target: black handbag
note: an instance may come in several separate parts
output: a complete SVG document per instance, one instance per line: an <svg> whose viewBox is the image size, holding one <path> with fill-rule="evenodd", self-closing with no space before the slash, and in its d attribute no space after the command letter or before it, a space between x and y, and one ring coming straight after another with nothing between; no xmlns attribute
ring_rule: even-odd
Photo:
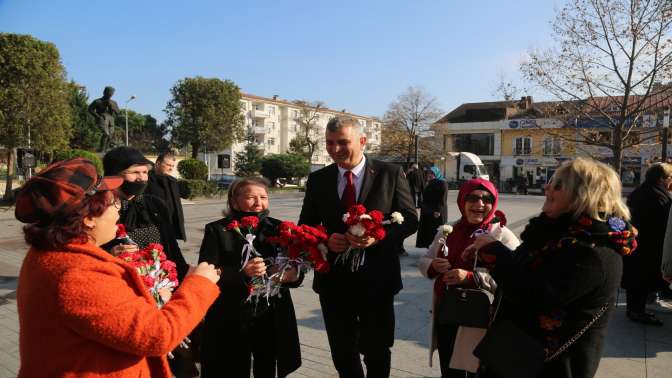
<svg viewBox="0 0 672 378"><path fill-rule="evenodd" d="M494 298L493 294L482 289L449 288L444 291L443 296L437 307L437 320L440 325L456 325L480 328L487 328L490 323L491 307Z"/></svg>
<svg viewBox="0 0 672 378"><path fill-rule="evenodd" d="M437 306L437 320L439 325L454 325L481 328L488 328L491 321L491 311L493 302L495 298L493 294L486 290L479 288L474 289L457 287L451 287L444 290L441 300ZM474 272L476 269L477 257L475 258L474 265ZM478 287L479 282L477 278L476 282Z"/></svg>
<svg viewBox="0 0 672 378"><path fill-rule="evenodd" d="M484 372L492 371L500 378L538 377L544 368L544 364L554 359L567 349L587 331L607 310L609 305L605 304L586 325L559 348L551 352L546 351L544 343L540 340L530 335L516 325L509 319L496 320L488 330L485 336L472 353L479 358Z"/></svg>

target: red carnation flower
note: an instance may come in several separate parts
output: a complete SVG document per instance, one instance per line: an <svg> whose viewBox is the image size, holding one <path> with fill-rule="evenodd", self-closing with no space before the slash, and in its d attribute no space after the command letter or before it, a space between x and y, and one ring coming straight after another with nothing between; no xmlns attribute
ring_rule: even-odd
<svg viewBox="0 0 672 378"><path fill-rule="evenodd" d="M230 222L226 227L227 230L234 230L240 228L240 225L238 221L236 220L234 220Z"/></svg>
<svg viewBox="0 0 672 378"><path fill-rule="evenodd" d="M154 285L154 279L151 277L147 275L143 276L141 278L144 284L147 288L152 288Z"/></svg>
<svg viewBox="0 0 672 378"><path fill-rule="evenodd" d="M384 216L382 212L377 210L373 210L369 212L369 217L370 215L373 221L374 222L379 224L380 223L384 220Z"/></svg>
<svg viewBox="0 0 672 378"><path fill-rule="evenodd" d="M241 218L241 219L240 223L242 227L250 229L251 228L253 229L257 227L259 220L256 216L248 216Z"/></svg>
<svg viewBox="0 0 672 378"><path fill-rule="evenodd" d="M116 238L123 238L128 237L128 235L124 224L117 224Z"/></svg>
<svg viewBox="0 0 672 378"><path fill-rule="evenodd" d="M377 240L381 240L385 238L386 234L386 233L383 227L378 227L371 230L370 234L373 238Z"/></svg>
<svg viewBox="0 0 672 378"><path fill-rule="evenodd" d="M322 273L326 273L329 272L330 268L329 263L325 261L319 260L321 261L316 261L314 267L315 271Z"/></svg>
<svg viewBox="0 0 672 378"><path fill-rule="evenodd" d="M353 205L349 210L350 213L353 214L357 216L362 215L366 213L366 209L363 205L359 204L355 205Z"/></svg>

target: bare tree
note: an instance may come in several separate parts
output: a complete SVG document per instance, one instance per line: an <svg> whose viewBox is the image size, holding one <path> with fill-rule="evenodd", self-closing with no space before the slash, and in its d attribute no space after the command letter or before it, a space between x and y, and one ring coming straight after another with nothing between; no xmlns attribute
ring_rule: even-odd
<svg viewBox="0 0 672 378"><path fill-rule="evenodd" d="M292 117L296 123L298 128L296 136L290 143L290 151L303 154L308 160L311 164L315 152L318 151L323 139L323 132L318 124L320 115L320 111L326 108L324 102L320 101L312 101L298 100L293 102L299 109L296 114Z"/></svg>
<svg viewBox="0 0 672 378"><path fill-rule="evenodd" d="M506 75L502 72L498 72L496 85L492 93L495 98L502 98L507 101L512 101L517 99L521 97L526 90L520 88L515 84L507 79Z"/></svg>
<svg viewBox="0 0 672 378"><path fill-rule="evenodd" d="M398 96L396 100L390 104L384 116L383 140L385 137L385 133L389 130L393 131L404 130L406 137L404 141L403 151L405 151L406 163L417 160L419 152L417 145L422 134L430 130L430 126L443 114L438 105L438 100L423 89L419 87L409 87L405 92Z"/></svg>
<svg viewBox="0 0 672 378"><path fill-rule="evenodd" d="M668 0L568 0L567 4L559 11L553 24L553 35L559 43L558 48L531 52L527 61L520 66L526 78L554 96L560 102L555 104L552 113L568 125L577 126L577 139L584 143L608 148L613 154L612 165L620 173L623 150L639 145L648 139L657 137L658 132L640 135L635 127L641 125L643 116L658 113L660 109L669 105L672 91L668 85L660 85L670 81L672 54L672 43L670 36L672 17L672 3ZM582 121L611 130L611 139L578 126Z"/></svg>

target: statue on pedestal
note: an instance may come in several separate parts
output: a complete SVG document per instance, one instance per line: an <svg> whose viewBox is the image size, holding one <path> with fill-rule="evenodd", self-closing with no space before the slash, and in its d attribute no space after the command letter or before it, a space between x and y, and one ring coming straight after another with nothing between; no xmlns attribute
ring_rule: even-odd
<svg viewBox="0 0 672 378"><path fill-rule="evenodd" d="M115 91L113 87L107 86L104 90L103 97L96 99L89 105L88 109L90 114L93 115L97 122L97 124L103 133L100 144L100 151L106 153L110 148L110 144L115 122L115 115L119 112L119 108L116 102L111 99Z"/></svg>

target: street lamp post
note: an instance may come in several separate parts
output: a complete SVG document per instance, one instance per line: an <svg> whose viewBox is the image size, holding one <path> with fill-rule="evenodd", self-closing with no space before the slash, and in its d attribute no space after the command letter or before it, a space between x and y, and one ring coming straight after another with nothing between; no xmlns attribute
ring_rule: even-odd
<svg viewBox="0 0 672 378"><path fill-rule="evenodd" d="M662 136L662 141L661 161L666 163L667 157L667 141L669 132L670 112L670 107L667 107L664 112Z"/></svg>
<svg viewBox="0 0 672 378"><path fill-rule="evenodd" d="M126 101L125 106L125 146L129 146L128 127L128 103L133 100L137 97L133 95Z"/></svg>

